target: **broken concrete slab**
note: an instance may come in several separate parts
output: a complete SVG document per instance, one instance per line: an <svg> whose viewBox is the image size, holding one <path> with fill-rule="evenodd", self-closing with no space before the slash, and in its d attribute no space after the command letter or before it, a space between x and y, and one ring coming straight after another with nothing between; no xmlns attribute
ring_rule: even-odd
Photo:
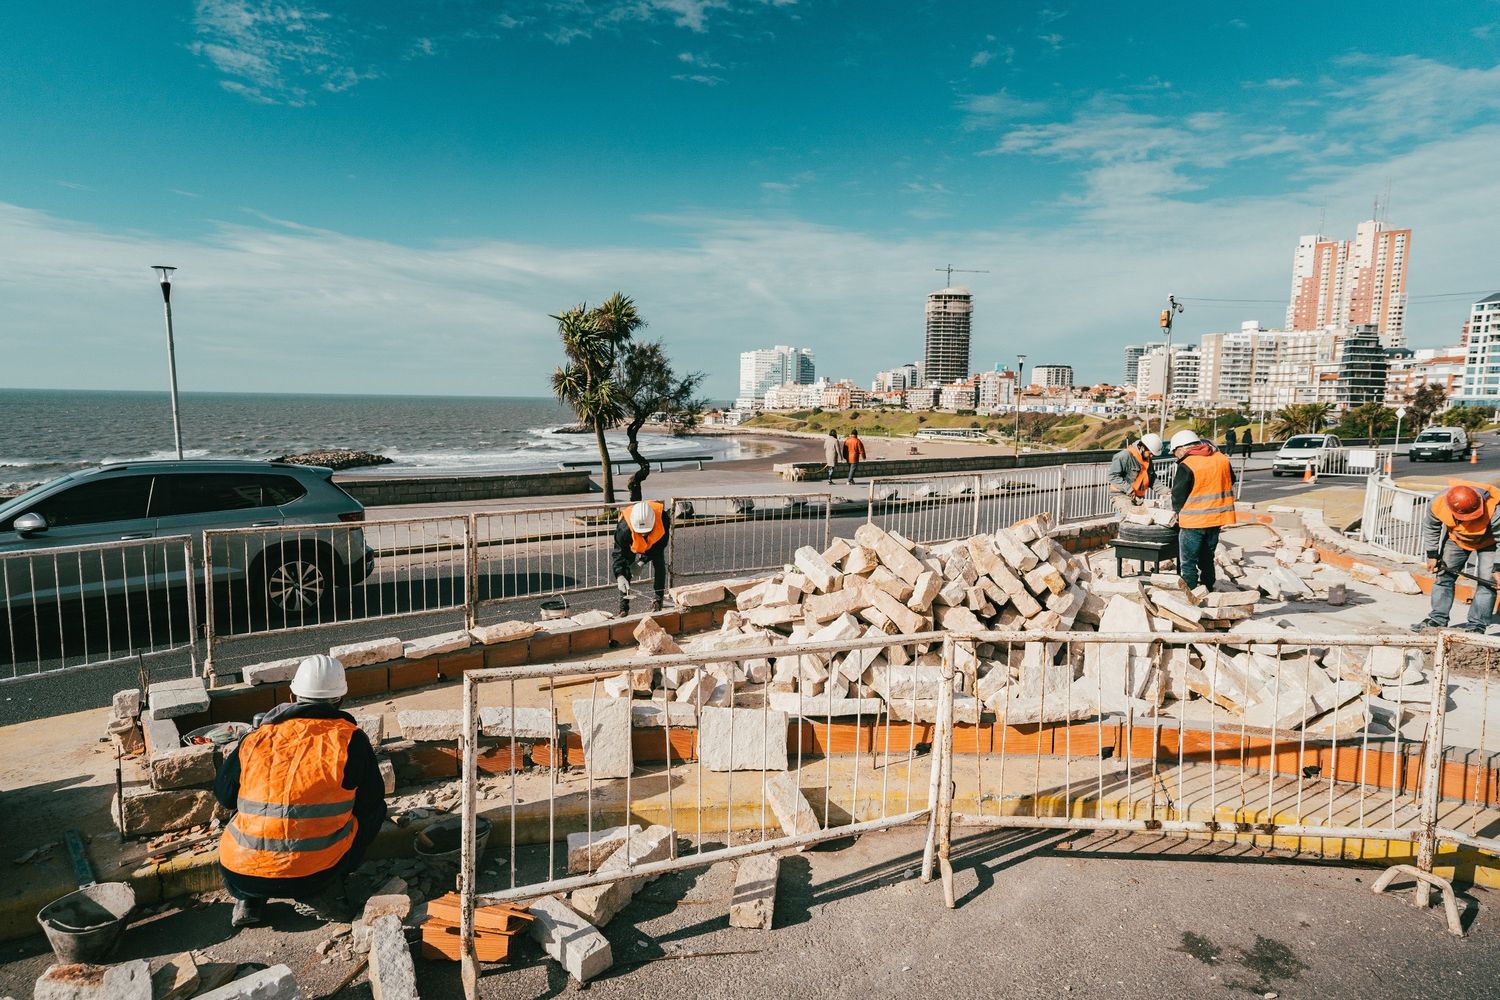
<svg viewBox="0 0 1500 1000"><path fill-rule="evenodd" d="M346 669L394 660L403 658L403 641L395 636L377 639L337 645L330 648L329 655L338 660Z"/></svg>
<svg viewBox="0 0 1500 1000"><path fill-rule="evenodd" d="M456 709L423 710L404 710L396 712L397 724L401 731L403 738L417 742L452 742L461 739L463 730L463 713Z"/></svg>
<svg viewBox="0 0 1500 1000"><path fill-rule="evenodd" d="M474 641L466 630L438 634L403 642L403 658L411 660L416 660L468 648Z"/></svg>
<svg viewBox="0 0 1500 1000"><path fill-rule="evenodd" d="M302 1000L303 995L297 985L290 968L283 963L253 972L209 992L198 995L194 1000Z"/></svg>
<svg viewBox="0 0 1500 1000"><path fill-rule="evenodd" d="M145 718L160 720L202 713L208 710L210 700L204 678L190 677L176 680L153 682L148 689L148 707L143 714Z"/></svg>
<svg viewBox="0 0 1500 1000"><path fill-rule="evenodd" d="M820 822L801 790L796 773L784 772L770 778L765 784L767 802L786 834L793 836L821 831Z"/></svg>
<svg viewBox="0 0 1500 1000"><path fill-rule="evenodd" d="M527 907L534 918L529 927L531 935L551 958L559 963L569 975L581 983L597 977L612 966L611 946L601 932L556 896L544 896L530 902Z"/></svg>
<svg viewBox="0 0 1500 1000"><path fill-rule="evenodd" d="M214 818L218 807L211 791L202 789L158 790L145 786L123 788L123 795L116 795L111 802L111 819L120 827L123 810L123 832L128 836L174 831L208 823Z"/></svg>
<svg viewBox="0 0 1500 1000"><path fill-rule="evenodd" d="M807 577L817 592L826 593L836 589L841 584L842 574L824 559L819 552L810 546L801 546L794 553L794 562L798 570Z"/></svg>
<svg viewBox="0 0 1500 1000"><path fill-rule="evenodd" d="M113 965L53 964L35 981L33 1000L153 1000L152 980L147 962L139 958Z"/></svg>
<svg viewBox="0 0 1500 1000"><path fill-rule="evenodd" d="M851 717L865 717L873 719L883 712L885 703L881 698L829 697L825 694L807 695L799 691L772 691L769 695L769 704L772 709L783 712L789 717L816 718Z"/></svg>
<svg viewBox="0 0 1500 1000"><path fill-rule="evenodd" d="M502 737L525 740L550 740L556 737L556 720L552 709L540 707L510 707L482 706L479 710L479 722L481 734L488 737Z"/></svg>
<svg viewBox="0 0 1500 1000"><path fill-rule="evenodd" d="M680 609L688 609L716 604L727 599L727 592L722 584L714 583L702 583L673 588L669 591L673 604Z"/></svg>
<svg viewBox="0 0 1500 1000"><path fill-rule="evenodd" d="M641 652L649 656L668 655L680 653L681 649L670 634L657 622L652 618L648 617L642 620L633 631L633 636Z"/></svg>
<svg viewBox="0 0 1500 1000"><path fill-rule="evenodd" d="M779 859L776 855L768 853L743 858L738 862L729 915L729 926L750 929L770 930L773 926L774 908L779 870Z"/></svg>
<svg viewBox="0 0 1500 1000"><path fill-rule="evenodd" d="M631 700L625 699L575 699L572 703L574 722L584 747L586 766L594 777L627 777L633 769L631 738L632 722Z"/></svg>
<svg viewBox="0 0 1500 1000"><path fill-rule="evenodd" d="M567 834L568 864L568 874L580 874L594 871L629 839L634 839L641 835L643 829L638 823L625 826L616 826L593 831L580 831Z"/></svg>
<svg viewBox="0 0 1500 1000"><path fill-rule="evenodd" d="M533 622L508 621L489 625L477 626L469 630L470 635L478 644L489 645L526 639L542 631L541 626Z"/></svg>
<svg viewBox="0 0 1500 1000"><path fill-rule="evenodd" d="M384 915L373 921L369 957L369 979L373 1000L418 1000L416 974L409 946L406 941L401 919L393 915Z"/></svg>
<svg viewBox="0 0 1500 1000"><path fill-rule="evenodd" d="M649 879L645 877L623 877L611 882L578 890L572 894L569 903L580 916L596 926L607 924L619 911L625 907L638 889ZM618 871L623 872L638 866L671 858L675 851L675 835L669 827L654 824L619 846L599 867L600 874Z"/></svg>
<svg viewBox="0 0 1500 1000"><path fill-rule="evenodd" d="M216 747L210 743L185 747L178 747L162 753L150 753L148 760L148 765L152 787L158 790L182 789L200 785L212 785L217 773Z"/></svg>
<svg viewBox="0 0 1500 1000"><path fill-rule="evenodd" d="M700 713L699 726L698 755L704 767L711 771L785 770L787 766L787 713L774 709L705 707Z"/></svg>
<svg viewBox="0 0 1500 1000"><path fill-rule="evenodd" d="M112 698L112 716L116 719L135 719L141 715L142 693L138 687L115 692Z"/></svg>
<svg viewBox="0 0 1500 1000"><path fill-rule="evenodd" d="M689 703L635 700L631 702L632 724L633 728L696 728L698 724L697 706Z"/></svg>

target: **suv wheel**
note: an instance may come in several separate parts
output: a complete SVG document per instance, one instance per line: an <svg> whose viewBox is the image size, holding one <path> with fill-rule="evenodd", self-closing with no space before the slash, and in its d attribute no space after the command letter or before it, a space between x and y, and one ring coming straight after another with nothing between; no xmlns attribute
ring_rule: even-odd
<svg viewBox="0 0 1500 1000"><path fill-rule="evenodd" d="M284 544L269 547L263 557L264 562L252 578L262 583L260 598L268 625L309 620L316 622L324 620L324 612L332 607L334 580L334 556L320 546Z"/></svg>

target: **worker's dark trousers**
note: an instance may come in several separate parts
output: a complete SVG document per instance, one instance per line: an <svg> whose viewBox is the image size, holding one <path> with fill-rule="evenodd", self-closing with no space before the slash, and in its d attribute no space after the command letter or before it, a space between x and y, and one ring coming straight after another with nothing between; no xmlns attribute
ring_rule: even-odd
<svg viewBox="0 0 1500 1000"><path fill-rule="evenodd" d="M655 598L658 602L662 601L666 587L667 575L665 545L659 551L647 554L646 560L652 568L654 576L654 584Z"/></svg>
<svg viewBox="0 0 1500 1000"><path fill-rule="evenodd" d="M1212 589L1216 581L1216 575L1214 559L1221 529L1217 526L1202 529L1179 528L1179 574L1190 590L1202 585Z"/></svg>
<svg viewBox="0 0 1500 1000"><path fill-rule="evenodd" d="M338 884L338 880L361 864L367 848L379 831L380 823L367 824L358 823L351 847L334 867L311 875L288 878L272 878L239 874L219 866L226 890L236 899L285 899L305 901Z"/></svg>
<svg viewBox="0 0 1500 1000"><path fill-rule="evenodd" d="M1485 581L1492 580L1497 554L1495 548L1473 552L1464 549L1445 535L1431 596L1431 607L1428 620L1444 625L1448 624L1454 598L1457 575L1473 557L1474 575ZM1467 624L1478 632L1490 624L1496 593L1492 586L1475 583L1476 592L1467 616Z"/></svg>

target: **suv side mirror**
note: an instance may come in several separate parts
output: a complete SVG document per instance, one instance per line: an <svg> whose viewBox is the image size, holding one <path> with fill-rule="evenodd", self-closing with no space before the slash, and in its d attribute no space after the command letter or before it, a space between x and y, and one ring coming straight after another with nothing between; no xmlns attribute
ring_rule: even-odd
<svg viewBox="0 0 1500 1000"><path fill-rule="evenodd" d="M34 511L17 516L13 523L13 528L20 537L28 537L46 532L48 525L44 516Z"/></svg>

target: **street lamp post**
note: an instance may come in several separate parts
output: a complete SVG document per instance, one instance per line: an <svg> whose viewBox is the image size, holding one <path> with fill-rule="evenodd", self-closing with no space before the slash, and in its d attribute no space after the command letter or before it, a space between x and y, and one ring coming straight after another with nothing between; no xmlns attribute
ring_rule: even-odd
<svg viewBox="0 0 1500 1000"><path fill-rule="evenodd" d="M1021 407L1023 392L1023 383L1024 365L1027 355L1021 353L1018 357L1018 366L1016 383L1015 412L1015 448L1017 459L1017 465L1019 468L1019 457L1021 453L1020 423Z"/></svg>
<svg viewBox="0 0 1500 1000"><path fill-rule="evenodd" d="M1160 314L1160 327L1165 330L1165 346L1162 403L1159 432L1164 438L1170 394L1172 373L1172 329L1175 315L1183 312L1184 306L1174 298L1174 294L1169 294L1169 305Z"/></svg>
<svg viewBox="0 0 1500 1000"><path fill-rule="evenodd" d="M169 381L175 450L177 460L183 460L183 450L178 395L172 314L170 298L172 273L177 269L173 266L153 265L152 269L159 273L161 291L163 297L169 373Z"/></svg>

